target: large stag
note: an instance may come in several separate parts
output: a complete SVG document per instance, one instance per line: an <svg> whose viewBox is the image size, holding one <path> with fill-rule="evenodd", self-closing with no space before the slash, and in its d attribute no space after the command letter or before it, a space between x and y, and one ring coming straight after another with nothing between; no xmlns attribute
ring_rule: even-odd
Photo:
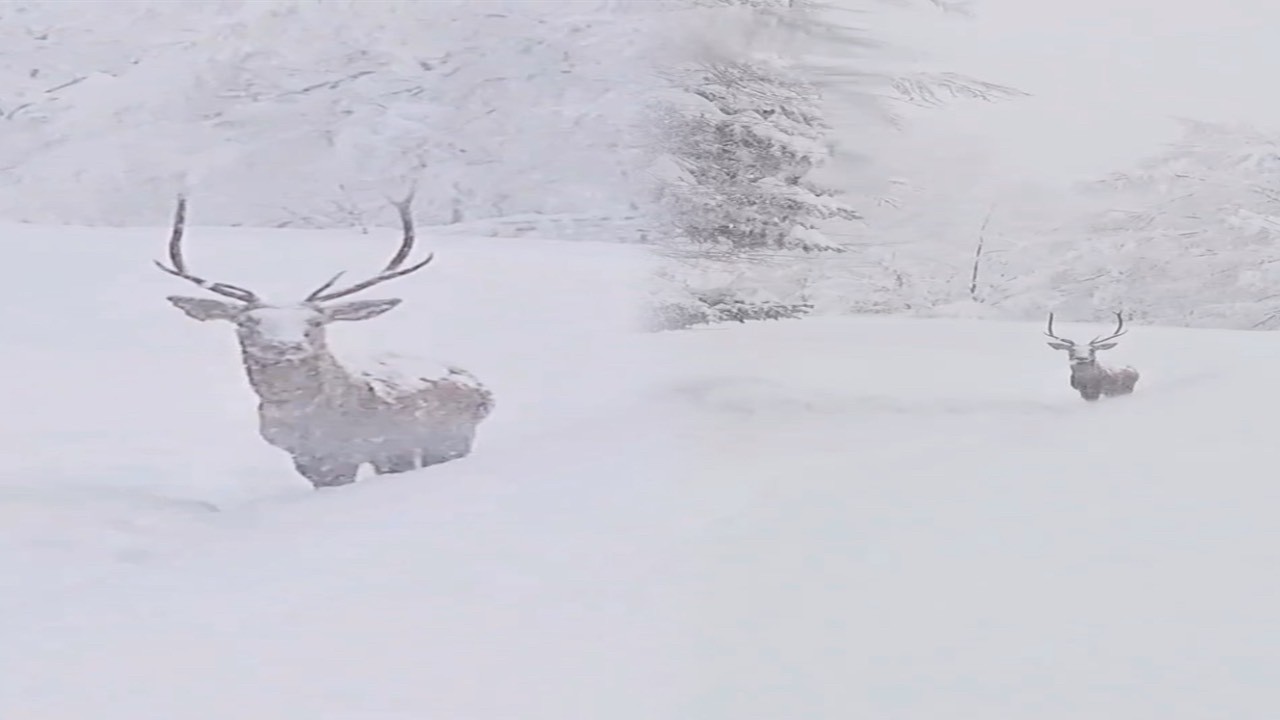
<svg viewBox="0 0 1280 720"><path fill-rule="evenodd" d="M248 289L225 283L208 281L189 272L181 251L186 215L186 197L179 196L168 251L170 266L157 262L161 270L232 300L170 296L167 300L195 320L228 320L235 325L249 382L259 399L260 435L270 444L289 453L298 472L316 487L344 485L353 481L361 464L370 463L378 474L402 472L463 457L470 453L478 424L489 414L494 404L490 392L467 371L449 366L427 378L415 373L408 381L387 374L396 367L383 358L374 368L360 369L341 364L326 346L325 326L330 322L366 320L381 315L401 303L400 299L360 300L333 304L336 300L422 269L434 256L404 267L416 240L411 213L412 194L396 205L403 228L403 240L392 259L378 275L336 290L340 272L296 304L270 304Z"/></svg>
<svg viewBox="0 0 1280 720"><path fill-rule="evenodd" d="M1097 362L1096 351L1114 348L1118 344L1112 341L1126 333L1122 313L1116 312L1118 324L1114 333L1105 337L1099 337L1082 346L1071 340L1059 337L1053 331L1053 313L1049 314L1046 335L1055 341L1047 343L1051 348L1068 351L1071 372L1070 379L1071 387L1077 390L1085 401L1096 401L1101 396L1116 396L1131 394L1139 378L1139 372L1131 367L1112 368Z"/></svg>

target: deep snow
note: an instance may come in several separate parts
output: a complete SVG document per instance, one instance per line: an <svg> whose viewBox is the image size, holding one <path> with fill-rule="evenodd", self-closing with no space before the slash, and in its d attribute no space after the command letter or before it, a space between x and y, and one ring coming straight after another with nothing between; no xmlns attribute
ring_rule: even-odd
<svg viewBox="0 0 1280 720"><path fill-rule="evenodd" d="M726 516L672 567L671 587L683 587L698 619L687 641L702 672L690 718L760 718L1145 718L1270 718L1280 696L1266 669L1280 660L1275 608L1280 582L1272 571L1280 543L1274 519L1280 488L1271 478L1280 457L1273 430L1280 389L1272 378L1280 353L1274 334L1133 327L1106 359L1136 365L1144 374L1133 396L1087 404L1068 387L1065 354L1047 348L1039 325L956 320L818 319L702 330L667 338L685 361L685 380L668 390L698 455L700 498L717 496ZM1087 339L1111 327L1102 317L1097 325L1059 324L1058 333Z"/></svg>
<svg viewBox="0 0 1280 720"><path fill-rule="evenodd" d="M500 409L467 460L317 494L291 473L284 456L257 439L229 328L190 322L162 301L175 285L148 265L162 232L9 229L23 258L3 269L16 299L2 312L10 343L5 452L11 462L0 486L0 669L2 718L134 720L140 717L405 718L912 718L1264 718L1280 698L1265 669L1276 663L1274 509L1280 490L1268 479L1280 456L1271 435L1280 349L1271 334L1135 327L1106 358L1144 372L1134 396L1087 405L1067 387L1066 356L1046 347L1038 324L946 319L810 319L638 336L627 329L648 268L639 248L531 240L433 239L440 260L416 280L384 288L407 302L381 319L334 330L347 343L440 354L475 371L498 392ZM304 288L351 262L374 268L394 236L193 229L190 262L249 287ZM1090 337L1110 326L1060 323L1060 335Z"/></svg>
<svg viewBox="0 0 1280 720"><path fill-rule="evenodd" d="M431 469L318 493L292 472L287 456L256 437L255 399L244 381L231 326L191 321L164 301L165 294L201 291L156 271L150 260L164 252L164 230L90 230L10 226L3 281L12 295L0 314L6 340L3 451L7 461L0 493L0 718L85 718L461 718L672 717L667 690L679 687L671 623L644 596L645 579L682 516L671 462L677 449L648 405L653 364L632 328L649 263L643 250L616 245L470 237L424 238L438 259L425 271L365 295L406 299L382 319L331 327L332 344L426 354L467 367L492 387L499 401L470 458ZM191 227L187 259L194 270L282 298L299 296L337 270L374 271L396 245L398 232L240 231Z"/></svg>

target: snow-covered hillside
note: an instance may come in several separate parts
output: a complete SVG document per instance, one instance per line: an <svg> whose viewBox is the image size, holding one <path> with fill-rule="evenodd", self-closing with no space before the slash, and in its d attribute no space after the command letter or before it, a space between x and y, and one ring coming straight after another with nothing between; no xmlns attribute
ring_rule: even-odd
<svg viewBox="0 0 1280 720"><path fill-rule="evenodd" d="M378 214L384 193L396 193L409 177L420 181L419 215L425 223L522 213L626 211L635 199L635 115L646 86L649 35L645 11L606 0L446 0L406 2L187 0L72 4L18 1L0 6L0 121L0 219L44 223L143 225L161 222L169 199L184 182L206 193L205 218L216 225L350 227Z"/></svg>
<svg viewBox="0 0 1280 720"><path fill-rule="evenodd" d="M471 457L427 471L379 478L330 492L316 492L292 471L287 456L257 438L254 398L244 379L231 326L190 321L163 298L195 289L159 272L150 262L164 252L165 229L96 230L7 226L3 282L12 296L0 314L5 343L0 524L0 718L270 717L275 718L464 718L673 717L664 689L677 687L669 624L643 596L648 577L682 521L676 452L649 389L657 367L633 330L649 264L643 250L617 245L474 237L422 238L438 257L426 271L379 288L406 303L380 319L333 328L330 342L347 352L381 348L450 360L471 369L494 389L498 405ZM193 200L187 255L193 269L280 297L300 295L339 269L373 271L395 247L397 232L239 231L199 226L199 203Z"/></svg>

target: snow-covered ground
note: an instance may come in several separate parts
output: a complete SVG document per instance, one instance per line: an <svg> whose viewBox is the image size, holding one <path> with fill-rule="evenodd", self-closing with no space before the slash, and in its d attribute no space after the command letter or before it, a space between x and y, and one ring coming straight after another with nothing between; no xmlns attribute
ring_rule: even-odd
<svg viewBox="0 0 1280 720"><path fill-rule="evenodd" d="M0 717L34 720L265 717L287 720L770 718L1263 718L1279 699L1266 670L1276 659L1274 509L1280 449L1271 437L1280 347L1270 334L1134 327L1107 359L1136 365L1144 375L1134 396L1087 405L1066 386L1066 357L1045 347L1039 325L968 320L812 319L638 336L629 330L649 262L637 247L470 237L432 239L437 264L385 291L407 302L382 319L335 329L333 341L440 355L470 367L494 386L500 405L471 458L435 468L316 493L293 475L284 455L259 441L229 328L191 322L162 300L182 287L152 268L162 231L6 228L15 261L6 265L5 472L0 482ZM395 235L192 229L189 261L214 276L283 293L307 287L339 267L374 268ZM1090 337L1108 326L1060 325L1061 335Z"/></svg>
<svg viewBox="0 0 1280 720"><path fill-rule="evenodd" d="M405 304L377 320L332 327L330 343L348 351L382 348L450 360L472 370L495 390L498 406L469 459L319 493L294 474L287 456L257 438L254 398L244 380L231 326L191 321L164 301L164 295L201 293L150 264L164 252L165 229L96 230L8 226L2 281L11 299L0 310L5 372L0 496L0 717L17 720L258 717L275 719L673 717L668 692L679 686L674 627L661 606L645 600L646 579L686 522L673 463L679 450L653 404L654 363L632 328L650 263L640 248L593 243L473 237L425 238L438 257L430 268L364 295L405 298ZM194 271L281 297L297 297L339 269L374 272L394 248L399 234L200 228L195 198L186 256Z"/></svg>
<svg viewBox="0 0 1280 720"><path fill-rule="evenodd" d="M1272 379L1280 360L1280 344L1272 334L1134 327L1107 359L1137 366L1144 374L1133 396L1088 405L1069 389L1065 354L1046 348L1041 325L961 320L817 319L700 330L666 336L666 352L684 357L680 379L666 390L675 425L699 451L687 502L718 505L719 516L670 570L695 622L688 641L700 669L697 705L683 717L745 719L866 717L923 720L986 718L1263 718L1273 716L1280 694L1266 669L1280 660L1275 606L1280 580L1272 570L1278 549L1275 417L1280 388ZM1060 324L1059 334L1086 340L1111 326Z"/></svg>
<svg viewBox="0 0 1280 720"><path fill-rule="evenodd" d="M338 350L418 353L466 366L494 389L498 407L466 460L317 493L260 437L230 327L192 322L163 299L199 291L154 269L168 231L4 225L0 442L0 720L967 720L1270 720L1279 704L1275 509L1280 343L1273 334L1135 327L1105 358L1143 371L1135 396L1087 405L1067 385L1066 357L1045 347L1041 325L971 319L822 318L647 335L634 332L653 267L643 248L522 235L526 216L454 226L423 243L438 252L432 267L365 295L406 299L384 318L332 328ZM1261 123L1276 112L1270 95L1236 91L1260 85L1272 41L1245 1L1203 23L1207 8L1076 3L1047 23L1022 0L991 0L972 26L912 26L898 40L954 33L931 64L1017 85L1035 99L920 115L892 148L902 173L926 179L968 214L936 210L938 233L915 231L971 252L970 230L1012 184L1052 184L1125 164L1164 138L1164 116L1196 107ZM22 110L7 203L28 216L109 220L153 214L176 160L187 161L191 127L123 121L92 101L106 87L133 112L170 98L143 74L91 78L51 91L82 72L85 47L53 36L57 57L72 58L49 85L22 62L8 69L49 106L53 124ZM292 126L293 111L265 116L204 169L222 181L205 201L194 195L188 257L201 273L283 296L299 296L340 269L374 271L394 246L397 233L200 228L201 218L274 218L279 206L332 201L278 174L393 181L397 173L357 171L368 158L298 152L276 133ZM454 163L431 177L484 194L469 217L496 212L508 193L524 208L564 211L557 231L592 239L596 205L626 208L628 199L593 163L626 159L575 145L592 163L551 163L553 178L504 165ZM476 130L472 143L531 166L564 152L554 112L535 134L521 113L491 115L524 134ZM517 46L477 25L475 78L509 69ZM203 44L170 48L182 62L136 65L171 79L211 67ZM278 67L288 88L331 78L323 62ZM56 24L114 44L118 36L45 3ZM49 126L87 151L48 154ZM1061 323L1058 332L1081 339L1109 328ZM262 193L264 178L295 193L289 203ZM579 184L582 203L568 206L560 177ZM424 192L445 218L455 195ZM960 317L975 310L957 302L933 311ZM308 57L347 60L318 45ZM382 125L353 124L366 140Z"/></svg>

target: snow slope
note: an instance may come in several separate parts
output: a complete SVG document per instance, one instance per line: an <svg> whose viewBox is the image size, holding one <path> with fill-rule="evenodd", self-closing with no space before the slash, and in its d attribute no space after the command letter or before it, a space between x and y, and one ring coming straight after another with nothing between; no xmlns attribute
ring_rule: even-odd
<svg viewBox="0 0 1280 720"><path fill-rule="evenodd" d="M1271 478L1280 458L1273 430L1280 389L1272 380L1280 355L1275 335L1134 327L1108 359L1136 366L1145 374L1133 396L1088 405L1068 388L1065 356L1045 347L1039 325L959 320L817 319L691 331L666 336L667 352L688 358L668 389L672 422L698 450L687 504L716 497L720 516L670 570L669 597L685 601L693 635L686 639L700 672L688 717L742 720L789 718L886 718L920 720L987 718L1082 719L1271 718L1280 696L1268 670L1279 659L1276 507L1280 488ZM1087 339L1107 327L1063 324L1059 334Z"/></svg>
<svg viewBox="0 0 1280 720"><path fill-rule="evenodd" d="M163 300L167 293L200 293L150 265L164 251L165 230L97 230L8 226L2 279L11 299L0 310L6 352L0 495L0 717L35 720L82 718L468 718L673 717L664 689L677 688L672 624L641 592L682 516L672 466L677 451L650 407L653 362L630 329L650 262L639 248L595 243L473 237L424 238L437 257L431 268L368 295L403 297L406 303L381 319L333 327L330 342L354 351L380 347L461 363L491 386L499 401L470 458L435 468L318 493L293 473L286 455L257 438L253 398L242 375L231 327L189 320ZM339 269L373 272L395 247L398 232L253 231L195 227L188 230L188 262L202 273L279 296L299 296Z"/></svg>

